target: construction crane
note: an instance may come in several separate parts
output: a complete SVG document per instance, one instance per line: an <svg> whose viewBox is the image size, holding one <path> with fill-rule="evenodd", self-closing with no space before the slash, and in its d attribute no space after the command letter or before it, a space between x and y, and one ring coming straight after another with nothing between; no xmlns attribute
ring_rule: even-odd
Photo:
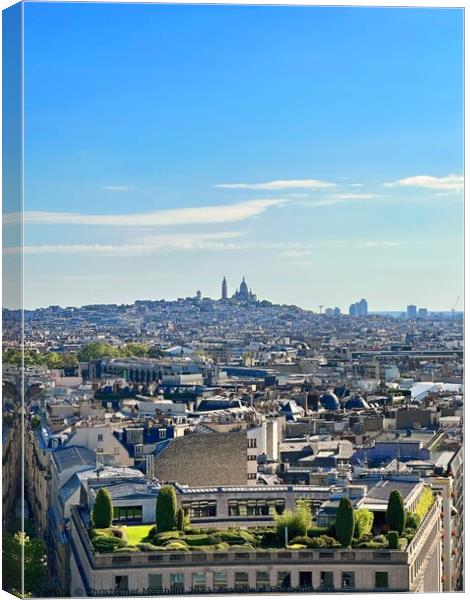
<svg viewBox="0 0 470 600"><path fill-rule="evenodd" d="M451 309L453 316L455 316L455 313L456 307L460 299L460 296L458 296L453 305Z"/></svg>

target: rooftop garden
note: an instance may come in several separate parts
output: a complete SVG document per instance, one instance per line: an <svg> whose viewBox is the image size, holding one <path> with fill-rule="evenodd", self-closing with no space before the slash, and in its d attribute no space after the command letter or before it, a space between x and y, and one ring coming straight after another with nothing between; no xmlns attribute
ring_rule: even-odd
<svg viewBox="0 0 470 600"><path fill-rule="evenodd" d="M203 528L192 527L187 516L177 505L176 494L173 486L163 486L157 498L156 509L156 521L154 525L112 525L113 508L110 496L105 487L98 492L92 515L93 526L90 530L90 537L96 553L119 552L183 552L190 551L207 552L232 550L241 551L284 549L354 548L404 550L413 538L421 522L433 504L434 497L430 488L425 487L415 512L411 513L405 510L401 494L396 490L391 492L386 513L386 522L379 533L374 533L374 513L364 508L354 510L350 499L344 495L339 504L335 521L330 527L318 527L313 523L307 502L301 501L295 511L287 511L277 516L272 526L245 529L209 527Z"/></svg>

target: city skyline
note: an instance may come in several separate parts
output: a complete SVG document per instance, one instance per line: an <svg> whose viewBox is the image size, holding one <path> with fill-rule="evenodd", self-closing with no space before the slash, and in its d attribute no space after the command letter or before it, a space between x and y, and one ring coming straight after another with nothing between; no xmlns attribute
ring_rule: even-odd
<svg viewBox="0 0 470 600"><path fill-rule="evenodd" d="M458 296L463 296L462 15L461 10L292 7L69 5L33 3L25 6L25 77L25 307L133 302L137 298L179 298L200 287L206 296L219 297L219 272L233 282L243 272L261 299L308 308L339 305L345 313L352 298L365 296L376 311L405 307L410 301L433 310L449 310Z"/></svg>

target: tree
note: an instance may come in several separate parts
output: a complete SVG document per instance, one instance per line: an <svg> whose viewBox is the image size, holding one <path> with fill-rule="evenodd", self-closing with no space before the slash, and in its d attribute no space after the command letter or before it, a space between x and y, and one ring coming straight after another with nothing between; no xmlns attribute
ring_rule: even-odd
<svg viewBox="0 0 470 600"><path fill-rule="evenodd" d="M362 508L354 512L355 527L354 528L354 537L358 539L365 535L370 533L372 528L374 517L373 512L363 508Z"/></svg>
<svg viewBox="0 0 470 600"><path fill-rule="evenodd" d="M386 521L390 529L398 532L398 536L402 534L405 526L406 516L402 494L397 490L393 490L390 494L386 514Z"/></svg>
<svg viewBox="0 0 470 600"><path fill-rule="evenodd" d="M175 490L172 485L163 485L157 497L156 508L156 523L157 531L160 532L170 531L175 527L176 521L177 503Z"/></svg>
<svg viewBox="0 0 470 600"><path fill-rule="evenodd" d="M351 546L354 530L355 523L353 507L351 501L347 496L343 496L340 501L336 515L335 526L336 537L343 547L347 548Z"/></svg>
<svg viewBox="0 0 470 600"><path fill-rule="evenodd" d="M176 518L176 526L179 531L184 531L185 527L185 514L183 508L180 507L177 511Z"/></svg>
<svg viewBox="0 0 470 600"><path fill-rule="evenodd" d="M146 344L135 342L129 342L124 345L121 350L121 354L125 357L130 357L128 358L137 357L147 357L149 352L149 346Z"/></svg>
<svg viewBox="0 0 470 600"><path fill-rule="evenodd" d="M111 526L113 515L113 509L111 497L108 490L103 487L98 490L92 514L93 524L95 528L107 528Z"/></svg>
<svg viewBox="0 0 470 600"><path fill-rule="evenodd" d="M42 544L39 540L31 538L24 533L19 532L15 534L9 533L3 533L3 552L2 556L3 568L3 580L4 588L18 596L23 596L38 593L46 573L46 566L45 551ZM22 557L24 551L24 589L22 589Z"/></svg>
<svg viewBox="0 0 470 600"><path fill-rule="evenodd" d="M277 536L280 541L283 542L285 538L285 531L287 527L288 540L291 540L296 537L301 536L305 536L311 524L311 514L308 502L300 500L295 511L286 510L282 514L275 516Z"/></svg>
<svg viewBox="0 0 470 600"><path fill-rule="evenodd" d="M86 362L90 360L104 358L115 358L119 357L119 352L113 345L102 342L90 342L92 343L85 344L80 350L78 354L78 359L81 361Z"/></svg>

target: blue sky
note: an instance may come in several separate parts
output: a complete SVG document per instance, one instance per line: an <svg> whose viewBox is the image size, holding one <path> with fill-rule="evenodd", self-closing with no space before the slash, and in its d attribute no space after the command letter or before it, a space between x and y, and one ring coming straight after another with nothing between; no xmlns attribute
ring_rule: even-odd
<svg viewBox="0 0 470 600"><path fill-rule="evenodd" d="M25 9L25 305L31 307L53 304L78 305L95 302L131 302L135 299L186 297L201 289L203 295L218 297L222 275L226 275L231 293L244 275L259 297L316 309L321 304L346 309L351 302L366 296L371 310L401 309L410 303L435 309L449 309L463 289L463 15L462 10L414 9L56 4L29 3Z"/></svg>

